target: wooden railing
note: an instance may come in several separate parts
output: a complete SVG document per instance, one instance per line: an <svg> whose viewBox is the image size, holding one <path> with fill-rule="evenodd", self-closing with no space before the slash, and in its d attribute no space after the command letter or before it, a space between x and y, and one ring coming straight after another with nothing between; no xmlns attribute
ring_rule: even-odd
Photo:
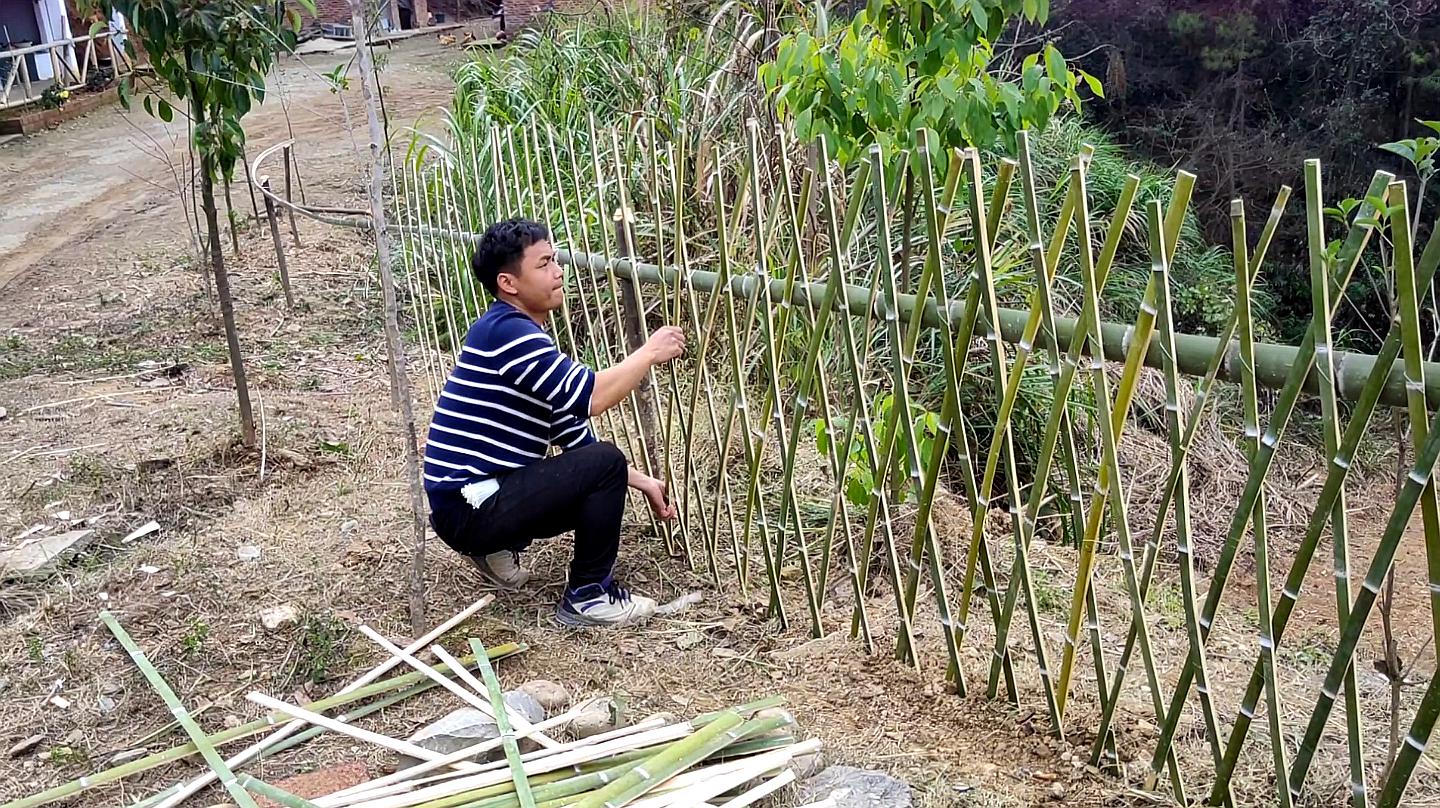
<svg viewBox="0 0 1440 808"><path fill-rule="evenodd" d="M106 53L116 78L129 74L135 66L122 47L112 41L113 32L103 31L92 35L73 37L21 48L0 51L0 109L14 107L37 102L48 87L58 85L70 91L85 86L93 73L101 69L101 54ZM53 79L42 80L32 74L27 56L48 54L54 73Z"/></svg>

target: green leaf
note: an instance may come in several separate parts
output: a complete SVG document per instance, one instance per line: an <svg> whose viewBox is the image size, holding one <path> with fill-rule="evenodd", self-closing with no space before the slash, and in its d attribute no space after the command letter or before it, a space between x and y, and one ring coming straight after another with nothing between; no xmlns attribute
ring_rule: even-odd
<svg viewBox="0 0 1440 808"><path fill-rule="evenodd" d="M1080 75L1086 83L1091 91L1097 98L1104 99L1105 96L1102 83L1098 78L1081 70Z"/></svg>
<svg viewBox="0 0 1440 808"><path fill-rule="evenodd" d="M156 117L152 105L152 96L146 95L143 100L142 104L146 114L152 117Z"/></svg>
<svg viewBox="0 0 1440 808"><path fill-rule="evenodd" d="M158 110L158 117L162 120L167 123L173 122L173 110L171 105L161 97L157 102Z"/></svg>
<svg viewBox="0 0 1440 808"><path fill-rule="evenodd" d="M1413 139L1409 139L1391 143L1382 144L1377 147L1383 150L1395 154L1413 163L1417 162L1417 142Z"/></svg>
<svg viewBox="0 0 1440 808"><path fill-rule="evenodd" d="M102 20L97 20L90 26L88 36L93 37L99 33L107 29L108 25L106 21Z"/></svg>
<svg viewBox="0 0 1440 808"><path fill-rule="evenodd" d="M1046 69L1048 75L1052 81L1058 84L1062 84L1067 73L1066 63L1060 52L1052 46L1047 46L1045 53Z"/></svg>

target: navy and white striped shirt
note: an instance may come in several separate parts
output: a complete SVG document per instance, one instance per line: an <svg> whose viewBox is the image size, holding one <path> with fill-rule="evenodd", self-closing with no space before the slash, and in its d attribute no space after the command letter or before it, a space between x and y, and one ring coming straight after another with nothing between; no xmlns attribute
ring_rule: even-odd
<svg viewBox="0 0 1440 808"><path fill-rule="evenodd" d="M595 442L588 423L596 373L559 352L551 338L538 324L509 303L497 300L471 325L455 367L444 386L434 412L426 444L424 471L425 488L430 492L457 490L471 483L496 476L542 459L552 445L567 450Z"/></svg>

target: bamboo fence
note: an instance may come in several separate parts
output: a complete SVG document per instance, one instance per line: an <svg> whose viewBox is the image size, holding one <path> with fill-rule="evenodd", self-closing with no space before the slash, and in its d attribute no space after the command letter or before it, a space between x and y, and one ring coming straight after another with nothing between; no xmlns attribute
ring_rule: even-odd
<svg viewBox="0 0 1440 808"><path fill-rule="evenodd" d="M1091 763L1108 768L1136 759L1145 785L1180 803L1291 805L1336 794L1353 806L1397 806L1436 785L1422 756L1440 708L1440 677L1401 700L1409 732L1391 764L1377 735L1389 695L1355 666L1364 631L1403 536L1425 545L1432 604L1440 604L1440 513L1430 475L1440 451L1440 369L1422 355L1420 309L1440 261L1440 229L1417 251L1403 183L1379 171L1345 232L1331 234L1319 162L1304 166L1314 319L1299 346L1258 342L1252 302L1291 192L1283 187L1255 239L1240 201L1233 203L1234 312L1218 337L1177 333L1173 266L1196 177L1179 171L1168 199L1143 199L1132 176L1111 210L1092 211L1086 152L1058 176L1041 177L1024 132L1015 158L986 162L975 151L882 155L840 172L819 145L808 152L751 122L744 143L715 146L701 162L639 120L618 130L591 126L562 133L530 125L417 144L394 174L409 313L429 394L438 395L466 327L488 304L467 263L478 234L492 221L518 213L549 222L570 276L565 309L552 325L561 349L598 366L613 364L636 345L626 320L681 325L690 336L688 356L655 371L647 393L599 418L595 430L668 485L680 506L677 526L662 531L667 547L723 586L765 598L778 626L850 633L872 653L887 648L918 671L940 663L953 690L1043 706L1050 733L1090 747ZM1378 406L1404 408L1412 426L1411 464L1365 570L1351 566L1345 485ZM1292 419L1313 410L1323 442L1323 484L1297 547L1276 552L1265 489L1278 457ZM1191 456L1225 387L1243 425L1243 486L1219 535L1196 535ZM1325 675L1298 675L1281 650L1317 549L1330 537L1337 632ZM1379 261L1393 274L1400 305L1377 356L1337 351L1330 323L1359 265ZM1167 446L1153 527L1136 529L1134 467L1124 456L1146 375L1164 383L1157 431ZM1108 322L1107 283L1122 271L1122 253L1149 258L1143 302L1133 322ZM1170 626L1154 600L1159 586L1178 586L1180 606ZM1244 557L1253 560L1253 587L1233 582ZM1199 540L1219 547L1208 569L1195 558ZM903 206L901 170L910 165L914 202ZM1018 412L1039 410L1039 425L1022 435ZM1343 714L1344 727L1329 735L1332 713Z"/></svg>

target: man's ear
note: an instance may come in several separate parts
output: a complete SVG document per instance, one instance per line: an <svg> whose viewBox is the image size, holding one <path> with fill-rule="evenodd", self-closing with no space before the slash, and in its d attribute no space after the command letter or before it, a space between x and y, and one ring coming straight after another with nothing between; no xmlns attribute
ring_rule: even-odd
<svg viewBox="0 0 1440 808"><path fill-rule="evenodd" d="M510 272L501 272L497 273L496 282L498 290L501 292L512 295L518 294L518 288L516 284L516 276Z"/></svg>

